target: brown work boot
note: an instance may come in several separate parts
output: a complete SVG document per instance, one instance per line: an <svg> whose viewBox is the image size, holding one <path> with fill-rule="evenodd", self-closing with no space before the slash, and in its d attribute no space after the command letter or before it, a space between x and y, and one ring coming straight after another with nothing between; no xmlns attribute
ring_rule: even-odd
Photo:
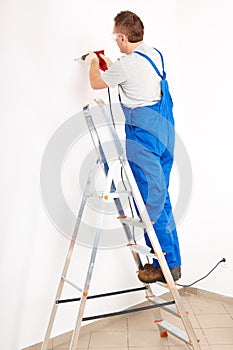
<svg viewBox="0 0 233 350"><path fill-rule="evenodd" d="M159 268L154 267L152 264L145 264L144 269L139 271L138 276L139 280L144 283L152 283L160 281L161 282L165 282L166 284L166 281L161 269ZM176 266L178 267L171 268L170 271L175 282L176 281L181 277L181 271L180 266Z"/></svg>
<svg viewBox="0 0 233 350"><path fill-rule="evenodd" d="M154 268L153 264L146 263L143 267L144 270L149 270L154 269Z"/></svg>

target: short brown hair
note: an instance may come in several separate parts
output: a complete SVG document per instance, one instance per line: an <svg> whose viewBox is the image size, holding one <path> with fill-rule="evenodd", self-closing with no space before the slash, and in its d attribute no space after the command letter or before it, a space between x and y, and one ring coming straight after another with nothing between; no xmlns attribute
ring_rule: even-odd
<svg viewBox="0 0 233 350"><path fill-rule="evenodd" d="M144 30L144 26L140 18L134 13L130 11L122 11L114 18L115 24L115 26L119 32L127 36L129 42L135 43L143 40Z"/></svg>

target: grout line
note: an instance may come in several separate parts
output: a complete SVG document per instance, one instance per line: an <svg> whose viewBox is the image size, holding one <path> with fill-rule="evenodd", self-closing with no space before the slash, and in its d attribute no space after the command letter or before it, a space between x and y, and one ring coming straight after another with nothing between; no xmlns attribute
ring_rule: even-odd
<svg viewBox="0 0 233 350"><path fill-rule="evenodd" d="M90 347L91 340L92 332L93 331L90 331L89 336L87 347L88 350Z"/></svg>
<svg viewBox="0 0 233 350"><path fill-rule="evenodd" d="M130 349L129 342L129 317L126 317L126 323L127 337L127 348Z"/></svg>

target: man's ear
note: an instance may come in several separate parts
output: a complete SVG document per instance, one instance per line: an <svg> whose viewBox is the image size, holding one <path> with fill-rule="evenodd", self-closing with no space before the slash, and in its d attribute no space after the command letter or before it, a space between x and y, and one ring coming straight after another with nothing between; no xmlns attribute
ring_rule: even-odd
<svg viewBox="0 0 233 350"><path fill-rule="evenodd" d="M121 41L125 43L128 42L128 38L123 34L122 33L121 40Z"/></svg>

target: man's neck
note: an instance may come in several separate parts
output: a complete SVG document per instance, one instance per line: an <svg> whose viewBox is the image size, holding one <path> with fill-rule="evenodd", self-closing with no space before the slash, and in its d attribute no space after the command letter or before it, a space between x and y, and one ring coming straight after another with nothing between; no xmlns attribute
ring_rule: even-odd
<svg viewBox="0 0 233 350"><path fill-rule="evenodd" d="M136 48L142 44L143 44L143 41L139 41L141 42L131 43L130 42L128 43L127 54L128 54L132 53L135 49Z"/></svg>

